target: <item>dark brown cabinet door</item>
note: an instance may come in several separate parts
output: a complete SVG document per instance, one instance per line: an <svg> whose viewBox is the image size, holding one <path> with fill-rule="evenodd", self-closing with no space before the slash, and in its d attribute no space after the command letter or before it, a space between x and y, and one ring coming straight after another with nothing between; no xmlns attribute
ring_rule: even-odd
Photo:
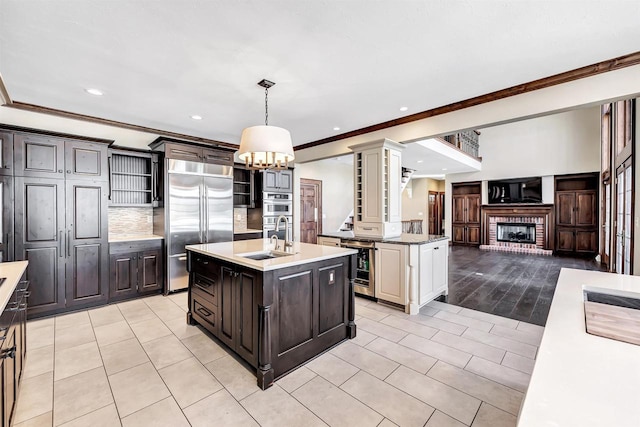
<svg viewBox="0 0 640 427"><path fill-rule="evenodd" d="M580 191L575 194L576 205L575 226L581 226L596 227L597 217L596 219L597 209L596 203L597 196L595 191Z"/></svg>
<svg viewBox="0 0 640 427"><path fill-rule="evenodd" d="M568 229L558 228L556 232L556 250L563 252L573 252L575 249L575 238L574 229Z"/></svg>
<svg viewBox="0 0 640 427"><path fill-rule="evenodd" d="M165 147L165 154L166 158L192 161L199 162L201 161L202 153L202 149L201 147L178 144L168 143Z"/></svg>
<svg viewBox="0 0 640 427"><path fill-rule="evenodd" d="M480 243L480 227L478 226L467 226L467 243L474 245L479 245Z"/></svg>
<svg viewBox="0 0 640 427"><path fill-rule="evenodd" d="M29 313L34 314L54 311L65 307L65 255L66 246L65 209L65 189L63 180L36 178L15 178L15 260L29 260L25 278L30 281Z"/></svg>
<svg viewBox="0 0 640 427"><path fill-rule="evenodd" d="M465 230L466 226L462 225L452 225L452 230L453 234L452 239L453 243L461 243L461 244L465 243Z"/></svg>
<svg viewBox="0 0 640 427"><path fill-rule="evenodd" d="M256 293L258 288L260 279L256 273L250 270L240 270L237 278L235 288L237 293L236 297L237 303L236 312L237 328L237 332L235 349L238 354L250 363L255 365L257 362L257 340L258 336L257 331L257 297Z"/></svg>
<svg viewBox="0 0 640 427"><path fill-rule="evenodd" d="M576 230L575 239L575 253L595 253L598 251L597 238L597 230Z"/></svg>
<svg viewBox="0 0 640 427"><path fill-rule="evenodd" d="M108 180L109 176L107 172L108 166L108 149L106 144L91 143L80 141L66 141L65 146L65 173L66 179L78 180L78 179L95 181L98 180Z"/></svg>
<svg viewBox="0 0 640 427"><path fill-rule="evenodd" d="M235 348L234 341L235 340L234 307L235 302L234 293L235 272L229 267L223 266L221 269L221 283L219 295L219 320L218 324L219 328L219 339L231 348Z"/></svg>
<svg viewBox="0 0 640 427"><path fill-rule="evenodd" d="M14 167L16 176L51 178L63 179L65 175L65 141L61 139L37 135L21 135L19 134L14 136Z"/></svg>
<svg viewBox="0 0 640 427"><path fill-rule="evenodd" d="M138 266L138 252L115 254L110 255L110 300L118 300L132 297L137 294L138 274L137 270Z"/></svg>
<svg viewBox="0 0 640 427"><path fill-rule="evenodd" d="M14 257L14 191L13 178L9 176L0 176L0 201L2 205L0 208L0 262L13 261Z"/></svg>
<svg viewBox="0 0 640 427"><path fill-rule="evenodd" d="M6 132L0 132L0 175L13 175L14 160L13 159L13 134Z"/></svg>
<svg viewBox="0 0 640 427"><path fill-rule="evenodd" d="M66 224L67 231L66 236L67 242L66 285L67 307L97 304L108 300L108 241L107 212L108 182L66 181L66 209L67 213Z"/></svg>
<svg viewBox="0 0 640 427"><path fill-rule="evenodd" d="M480 224L480 195L466 195L466 223L475 223Z"/></svg>
<svg viewBox="0 0 640 427"><path fill-rule="evenodd" d="M159 250L151 250L140 252L138 254L138 292L141 293L154 292L162 289L163 285L162 266L162 251L158 249Z"/></svg>
<svg viewBox="0 0 640 427"><path fill-rule="evenodd" d="M452 212L452 222L456 223L457 222L462 223L466 222L465 207L465 196L452 196L452 203L453 207Z"/></svg>
<svg viewBox="0 0 640 427"><path fill-rule="evenodd" d="M570 192L566 193L557 193L556 198L556 226L575 226L576 196L574 192Z"/></svg>
<svg viewBox="0 0 640 427"><path fill-rule="evenodd" d="M229 165L232 166L234 162L234 157L233 152L229 151L211 149L203 148L202 151L202 161L206 163L219 164Z"/></svg>

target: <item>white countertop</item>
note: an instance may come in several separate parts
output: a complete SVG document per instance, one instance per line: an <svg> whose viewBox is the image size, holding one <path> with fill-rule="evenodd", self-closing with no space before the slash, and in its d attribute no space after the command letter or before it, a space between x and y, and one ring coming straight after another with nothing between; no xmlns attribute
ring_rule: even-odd
<svg viewBox="0 0 640 427"><path fill-rule="evenodd" d="M587 286L634 293L640 298L640 277L562 268L560 274L532 376L518 419L518 427L567 427L640 426L640 346L592 335L586 333L582 286Z"/></svg>
<svg viewBox="0 0 640 427"><path fill-rule="evenodd" d="M163 236L155 235L128 235L120 234L118 235L109 235L108 239L110 243L116 242L133 241L150 240L163 239Z"/></svg>
<svg viewBox="0 0 640 427"><path fill-rule="evenodd" d="M6 279L0 286L0 312L2 312L5 308L10 299L28 264L28 261L18 261L16 262L6 262L0 263L0 277L5 277Z"/></svg>
<svg viewBox="0 0 640 427"><path fill-rule="evenodd" d="M194 245L187 245L186 249L226 261L261 271L267 271L319 261L357 253L357 250L296 242L292 243L294 247L286 248L286 252L291 252L292 256L287 256L264 260L253 260L238 255L265 251L274 249L270 239L253 239L240 241ZM280 245L284 244L280 240Z"/></svg>

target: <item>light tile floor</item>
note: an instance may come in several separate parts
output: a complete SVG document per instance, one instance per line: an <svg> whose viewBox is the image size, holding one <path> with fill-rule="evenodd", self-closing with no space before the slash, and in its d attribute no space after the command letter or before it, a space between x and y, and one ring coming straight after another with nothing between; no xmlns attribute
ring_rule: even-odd
<svg viewBox="0 0 640 427"><path fill-rule="evenodd" d="M200 328L186 325L187 294L183 293L167 297L155 296L28 323L28 357L20 392L15 423L16 427L52 426L327 426L408 426L449 427L453 426L492 427L514 426L524 393L527 387L543 331L542 327L438 302L429 303L416 317L359 297L356 301L357 338L343 343L278 381L267 391L259 391L254 375L219 343Z"/></svg>

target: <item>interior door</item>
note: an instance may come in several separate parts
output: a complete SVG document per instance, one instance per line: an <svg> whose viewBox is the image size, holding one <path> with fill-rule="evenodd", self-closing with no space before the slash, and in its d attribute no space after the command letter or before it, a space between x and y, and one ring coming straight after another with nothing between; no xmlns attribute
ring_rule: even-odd
<svg viewBox="0 0 640 427"><path fill-rule="evenodd" d="M228 242L233 240L233 177L204 177L204 196L206 209L203 216L205 220L203 226L205 237L204 243Z"/></svg>
<svg viewBox="0 0 640 427"><path fill-rule="evenodd" d="M301 231L300 242L317 244L317 235L322 233L322 181L302 178L300 181L300 206L301 212L300 217L300 233Z"/></svg>
<svg viewBox="0 0 640 427"><path fill-rule="evenodd" d="M439 210L437 205L438 197L438 192L428 191L428 233L433 235L436 234L440 234L436 231L438 230L437 223L440 215Z"/></svg>
<svg viewBox="0 0 640 427"><path fill-rule="evenodd" d="M108 301L109 268L107 212L108 196L108 182L72 181L66 180L66 220L67 234L66 255L67 259L66 266L66 307L90 305Z"/></svg>
<svg viewBox="0 0 640 427"><path fill-rule="evenodd" d="M615 239L615 272L622 274L632 274L632 246L633 224L632 220L633 214L633 171L631 158L620 166L616 171L616 215L615 230L616 234Z"/></svg>

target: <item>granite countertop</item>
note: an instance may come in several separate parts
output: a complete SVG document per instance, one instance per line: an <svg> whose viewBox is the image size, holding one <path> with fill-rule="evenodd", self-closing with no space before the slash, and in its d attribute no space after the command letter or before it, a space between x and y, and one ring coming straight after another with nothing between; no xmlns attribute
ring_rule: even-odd
<svg viewBox="0 0 640 427"><path fill-rule="evenodd" d="M4 311L4 310L12 296L15 289L28 265L28 261L18 261L14 262L6 262L0 263L0 277L6 278L0 286L0 312Z"/></svg>
<svg viewBox="0 0 640 427"><path fill-rule="evenodd" d="M338 232L325 232L317 236L323 237L329 237L352 240L370 242L392 243L401 244L426 244L449 239L449 236L439 235L415 234L402 233L399 237L383 239L379 239L368 237L355 237L352 231L340 231Z"/></svg>
<svg viewBox="0 0 640 427"><path fill-rule="evenodd" d="M148 240L162 239L165 237L158 235L129 235L121 234L115 235L109 235L108 239L110 243L117 242L135 241Z"/></svg>
<svg viewBox="0 0 640 427"><path fill-rule="evenodd" d="M246 267L261 271L269 271L343 256L358 253L353 249L324 246L297 242L293 242L293 246L285 249L292 255L264 260L253 260L240 255L272 250L274 246L269 239L254 239L250 240L193 245L186 246L187 250L199 253Z"/></svg>
<svg viewBox="0 0 640 427"><path fill-rule="evenodd" d="M234 234L240 234L259 233L263 233L263 230L261 229L252 229L249 228L245 229L236 229L234 230Z"/></svg>
<svg viewBox="0 0 640 427"><path fill-rule="evenodd" d="M570 426L591 427L609 426L626 427L637 426L640 415L638 388L640 384L640 346L586 333L583 294L584 288L640 297L640 277L599 272L563 268L559 276L546 325L531 379L518 417L518 427Z"/></svg>

